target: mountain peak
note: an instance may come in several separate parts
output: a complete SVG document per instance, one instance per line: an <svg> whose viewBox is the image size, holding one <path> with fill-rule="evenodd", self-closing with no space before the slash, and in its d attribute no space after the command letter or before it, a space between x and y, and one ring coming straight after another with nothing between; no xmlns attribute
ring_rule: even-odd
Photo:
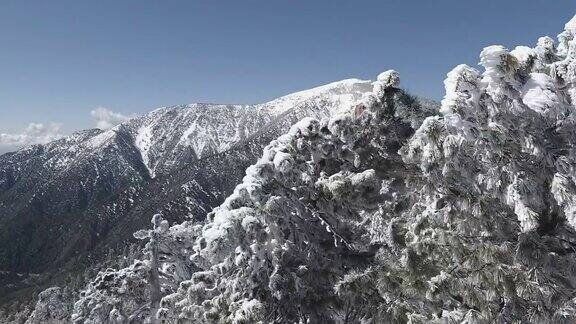
<svg viewBox="0 0 576 324"><path fill-rule="evenodd" d="M266 105L271 107L271 112L278 115L293 107L306 101L318 99L318 100L325 99L329 97L332 101L337 102L339 107L353 104L354 100L363 94L371 90L371 81L352 78L350 78L315 87L307 90L300 91L280 97L265 104Z"/></svg>

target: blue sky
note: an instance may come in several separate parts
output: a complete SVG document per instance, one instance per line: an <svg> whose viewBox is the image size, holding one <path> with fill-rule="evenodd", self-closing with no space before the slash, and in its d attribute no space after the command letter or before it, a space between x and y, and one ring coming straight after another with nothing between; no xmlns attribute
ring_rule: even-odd
<svg viewBox="0 0 576 324"><path fill-rule="evenodd" d="M5 0L0 3L0 133L18 134L30 123L60 123L62 133L95 126L89 112L100 105L125 115L144 113L160 106L197 102L234 103L258 103L298 90L350 77L373 78L381 71L392 68L400 71L403 87L415 94L435 99L442 98L444 75L459 62L475 65L481 48L492 44L533 46L540 35L555 36L576 12L576 2L569 0L464 1L460 0L382 1L295 0L285 1L145 1L20 1Z"/></svg>

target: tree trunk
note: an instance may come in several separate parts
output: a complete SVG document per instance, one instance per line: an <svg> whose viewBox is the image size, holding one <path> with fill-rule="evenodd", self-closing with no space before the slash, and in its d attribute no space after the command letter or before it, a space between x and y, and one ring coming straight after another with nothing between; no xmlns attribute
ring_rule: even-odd
<svg viewBox="0 0 576 324"><path fill-rule="evenodd" d="M158 234L152 231L150 242L151 246L151 265L150 274L151 302L150 306L151 314L151 323L158 323L158 320L156 318L156 313L159 309L161 297L158 264L158 245L157 238Z"/></svg>

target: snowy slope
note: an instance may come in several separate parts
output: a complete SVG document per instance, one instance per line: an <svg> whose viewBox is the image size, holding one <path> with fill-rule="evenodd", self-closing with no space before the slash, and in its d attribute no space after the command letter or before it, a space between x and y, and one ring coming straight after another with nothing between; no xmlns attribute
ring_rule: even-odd
<svg viewBox="0 0 576 324"><path fill-rule="evenodd" d="M285 96L264 104L250 105L230 105L196 104L158 109L147 115L136 118L126 123L126 127L134 138L136 146L140 151L143 162L152 177L159 173L168 172L178 165L179 161L199 159L222 152L260 131L278 117L296 111L299 118L310 115L316 116L332 114L336 110L350 105L364 93L371 89L371 82L355 79L348 79Z"/></svg>

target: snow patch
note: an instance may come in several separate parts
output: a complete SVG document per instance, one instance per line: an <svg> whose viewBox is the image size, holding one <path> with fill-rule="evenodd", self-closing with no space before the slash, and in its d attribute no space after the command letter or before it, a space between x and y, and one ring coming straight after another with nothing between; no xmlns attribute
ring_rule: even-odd
<svg viewBox="0 0 576 324"><path fill-rule="evenodd" d="M522 100L525 105L542 115L549 115L552 117L559 112L560 102L555 90L555 85L553 79L547 75L542 73L531 73L530 78L523 88L523 95Z"/></svg>
<svg viewBox="0 0 576 324"><path fill-rule="evenodd" d="M154 168L151 164L149 153L152 144L153 134L153 125L151 124L139 128L135 141L135 146L139 149L143 162L149 173L150 177L154 178L155 176Z"/></svg>
<svg viewBox="0 0 576 324"><path fill-rule="evenodd" d="M101 147L115 137L116 133L114 130L110 130L101 133L93 137L86 142L86 145L88 149L97 149Z"/></svg>
<svg viewBox="0 0 576 324"><path fill-rule="evenodd" d="M565 30L572 33L572 34L576 34L576 14L570 21L565 24Z"/></svg>
<svg viewBox="0 0 576 324"><path fill-rule="evenodd" d="M281 114L303 102L316 98L329 99L335 102L335 105L341 107L348 107L355 103L364 93L371 91L371 80L350 79L346 79L341 81L335 82L329 84L298 92L285 96L269 102L266 105L270 107L270 112L275 115Z"/></svg>

